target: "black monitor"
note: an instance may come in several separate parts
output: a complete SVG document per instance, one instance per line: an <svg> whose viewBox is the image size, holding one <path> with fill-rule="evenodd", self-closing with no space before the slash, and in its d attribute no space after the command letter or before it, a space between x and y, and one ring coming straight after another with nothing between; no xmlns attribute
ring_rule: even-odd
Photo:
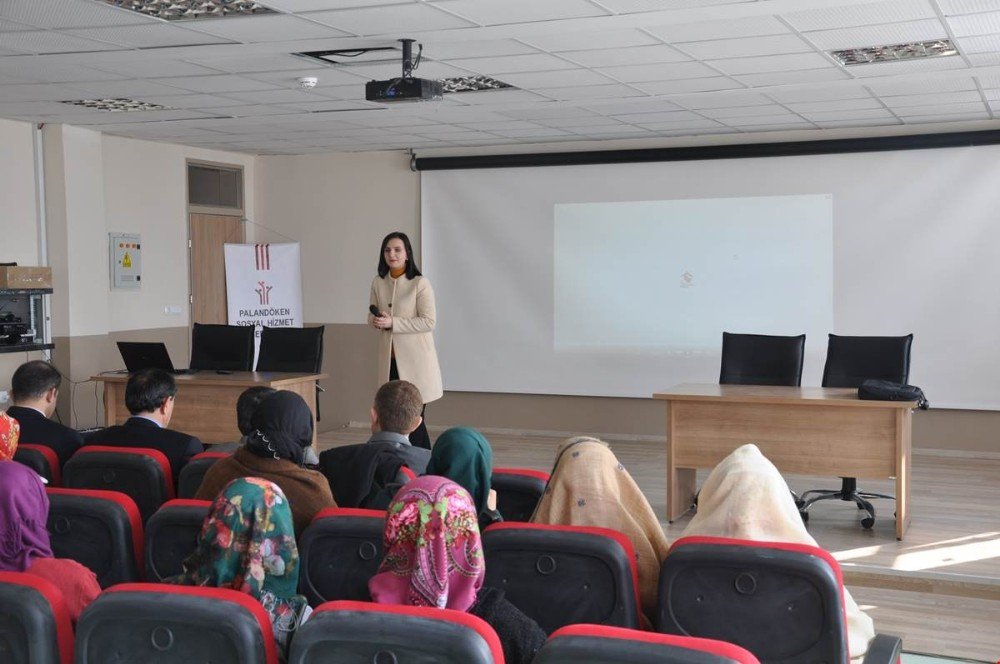
<svg viewBox="0 0 1000 664"><path fill-rule="evenodd" d="M193 370L252 371L254 355L254 327L194 323L192 333L192 350L190 366Z"/></svg>

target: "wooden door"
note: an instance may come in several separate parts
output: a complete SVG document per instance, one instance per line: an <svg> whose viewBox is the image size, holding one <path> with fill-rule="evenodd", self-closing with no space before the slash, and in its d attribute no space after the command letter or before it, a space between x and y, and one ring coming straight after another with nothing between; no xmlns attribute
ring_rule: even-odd
<svg viewBox="0 0 1000 664"><path fill-rule="evenodd" d="M227 323L227 307L224 256L224 243L245 243L245 228L241 217L216 214L190 213L189 218L191 305L191 321L199 323Z"/></svg>

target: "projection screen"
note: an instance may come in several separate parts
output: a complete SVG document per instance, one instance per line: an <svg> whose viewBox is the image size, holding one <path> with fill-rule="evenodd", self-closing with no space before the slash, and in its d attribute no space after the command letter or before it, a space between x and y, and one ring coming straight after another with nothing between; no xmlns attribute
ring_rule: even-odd
<svg viewBox="0 0 1000 664"><path fill-rule="evenodd" d="M446 389L462 391L641 397L682 382L718 382L722 331L773 334L808 334L802 385L820 385L828 333L851 335L915 335L910 382L922 386L935 407L1000 409L1000 384L994 373L1000 362L1000 302L996 294L1000 280L1000 146L870 153L636 164L441 171L422 172L422 268L434 285L439 318L435 336Z"/></svg>

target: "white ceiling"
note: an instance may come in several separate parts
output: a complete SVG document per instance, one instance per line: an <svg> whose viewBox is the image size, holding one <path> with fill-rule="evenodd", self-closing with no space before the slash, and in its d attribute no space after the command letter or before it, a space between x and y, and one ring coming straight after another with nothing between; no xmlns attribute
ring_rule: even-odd
<svg viewBox="0 0 1000 664"><path fill-rule="evenodd" d="M294 154L415 148L419 150L512 150L540 144L564 150L595 141L638 141L637 146L676 137L700 137L695 141L770 139L782 131L810 138L833 137L844 128L906 133L1000 126L1000 0L439 0L261 0L277 14L233 18L164 22L94 0L0 0L0 118L85 126L111 134L260 154ZM446 95L444 101L388 105L364 101L364 82L398 76L399 62L329 66L292 56L292 52L387 45L404 36L424 44L424 59L416 75L430 79L480 73L498 78L520 89ZM932 39L950 37L958 47L959 56L844 68L827 54L827 50ZM104 97L123 97L170 106L171 110L124 113L99 112L59 102ZM318 76L315 89L299 90L297 77Z"/></svg>

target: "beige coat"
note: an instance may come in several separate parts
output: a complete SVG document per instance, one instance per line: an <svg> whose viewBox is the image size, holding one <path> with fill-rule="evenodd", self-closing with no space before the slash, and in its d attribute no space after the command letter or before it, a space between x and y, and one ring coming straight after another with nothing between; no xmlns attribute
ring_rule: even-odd
<svg viewBox="0 0 1000 664"><path fill-rule="evenodd" d="M434 294L429 280L422 276L408 279L404 276L394 279L388 274L384 277L376 277L372 282L370 302L383 312L389 313L393 318L392 329L379 331L379 340L377 370L378 387L389 380L391 356L394 348L399 377L412 383L419 389L424 403L435 401L443 396L442 380L432 334L436 324L436 314ZM374 318L369 314L368 323Z"/></svg>

